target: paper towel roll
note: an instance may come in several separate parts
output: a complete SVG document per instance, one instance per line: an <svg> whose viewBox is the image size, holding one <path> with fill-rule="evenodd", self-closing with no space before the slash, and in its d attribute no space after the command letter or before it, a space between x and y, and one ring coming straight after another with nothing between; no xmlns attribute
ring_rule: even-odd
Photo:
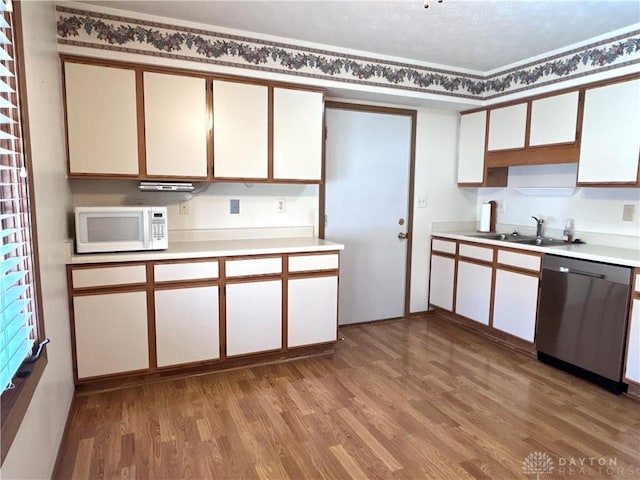
<svg viewBox="0 0 640 480"><path fill-rule="evenodd" d="M480 227L479 230L481 232L490 232L491 208L491 203L483 203L481 206Z"/></svg>

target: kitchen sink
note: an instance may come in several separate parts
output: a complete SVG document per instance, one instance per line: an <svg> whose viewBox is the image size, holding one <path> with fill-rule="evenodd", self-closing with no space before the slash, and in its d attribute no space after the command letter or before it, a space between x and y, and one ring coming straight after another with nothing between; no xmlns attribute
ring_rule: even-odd
<svg viewBox="0 0 640 480"><path fill-rule="evenodd" d="M532 241L536 240L536 236L531 236L521 235L516 232L512 233L485 233L470 235L471 237L487 239L488 240L496 240L512 242L519 242Z"/></svg>
<svg viewBox="0 0 640 480"><path fill-rule="evenodd" d="M557 246L567 244L563 240L551 238L529 238L523 239L514 240L514 242L525 245L550 246Z"/></svg>

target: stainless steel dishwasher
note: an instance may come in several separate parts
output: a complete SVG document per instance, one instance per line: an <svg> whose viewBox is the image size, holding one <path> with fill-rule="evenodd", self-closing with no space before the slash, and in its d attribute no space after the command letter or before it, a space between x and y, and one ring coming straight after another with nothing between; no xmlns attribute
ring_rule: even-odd
<svg viewBox="0 0 640 480"><path fill-rule="evenodd" d="M632 268L545 254L543 260L540 300L536 339L536 346L540 360L590 380L616 393L626 391L626 385L622 383L623 366Z"/></svg>

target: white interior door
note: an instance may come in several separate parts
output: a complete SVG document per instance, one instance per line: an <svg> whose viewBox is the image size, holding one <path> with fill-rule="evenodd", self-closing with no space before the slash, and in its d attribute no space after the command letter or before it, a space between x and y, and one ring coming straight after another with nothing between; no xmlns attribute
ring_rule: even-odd
<svg viewBox="0 0 640 480"><path fill-rule="evenodd" d="M326 112L327 137L326 146L325 238L345 244L345 250L341 254L339 292L339 324L346 324L400 317L404 315L407 248L411 247L407 239L400 239L398 234L407 232L409 223L408 212L412 119L407 116L328 108Z"/></svg>

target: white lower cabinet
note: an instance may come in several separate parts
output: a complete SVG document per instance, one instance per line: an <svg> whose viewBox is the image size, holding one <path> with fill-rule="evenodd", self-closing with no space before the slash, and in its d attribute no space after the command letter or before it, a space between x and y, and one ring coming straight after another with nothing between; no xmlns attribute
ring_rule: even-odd
<svg viewBox="0 0 640 480"><path fill-rule="evenodd" d="M534 276L498 269L497 268L494 297L493 327L500 330L530 342L534 342L538 297L539 278Z"/></svg>
<svg viewBox="0 0 640 480"><path fill-rule="evenodd" d="M627 350L625 374L625 378L634 382L640 383L640 299L634 299L632 303L632 308L630 316L629 334Z"/></svg>
<svg viewBox="0 0 640 480"><path fill-rule="evenodd" d="M99 294L75 296L73 300L77 369L79 379L104 375L149 369L147 307L147 295L145 291Z"/></svg>
<svg viewBox="0 0 640 480"><path fill-rule="evenodd" d="M282 348L282 280L270 280L266 281L252 281L240 283L226 284L226 340L227 356L232 356L274 350Z"/></svg>
<svg viewBox="0 0 640 480"><path fill-rule="evenodd" d="M294 347L335 341L337 337L337 298L338 280L337 276L328 276L326 277L317 277L293 279L288 279L288 347Z"/></svg>
<svg viewBox="0 0 640 480"><path fill-rule="evenodd" d="M491 293L491 286L493 270L492 266L487 266L460 260L458 264L455 313L481 323L485 325L489 325L489 320Z"/></svg>
<svg viewBox="0 0 640 480"><path fill-rule="evenodd" d="M217 286L203 286L197 287L156 290L154 294L155 298L155 311L157 366L162 367L216 359L220 357L219 326L219 302Z"/></svg>
<svg viewBox="0 0 640 480"><path fill-rule="evenodd" d="M435 306L442 308L449 311L453 310L454 277L455 273L455 259L434 254L431 257L430 281L429 300L429 304Z"/></svg>

